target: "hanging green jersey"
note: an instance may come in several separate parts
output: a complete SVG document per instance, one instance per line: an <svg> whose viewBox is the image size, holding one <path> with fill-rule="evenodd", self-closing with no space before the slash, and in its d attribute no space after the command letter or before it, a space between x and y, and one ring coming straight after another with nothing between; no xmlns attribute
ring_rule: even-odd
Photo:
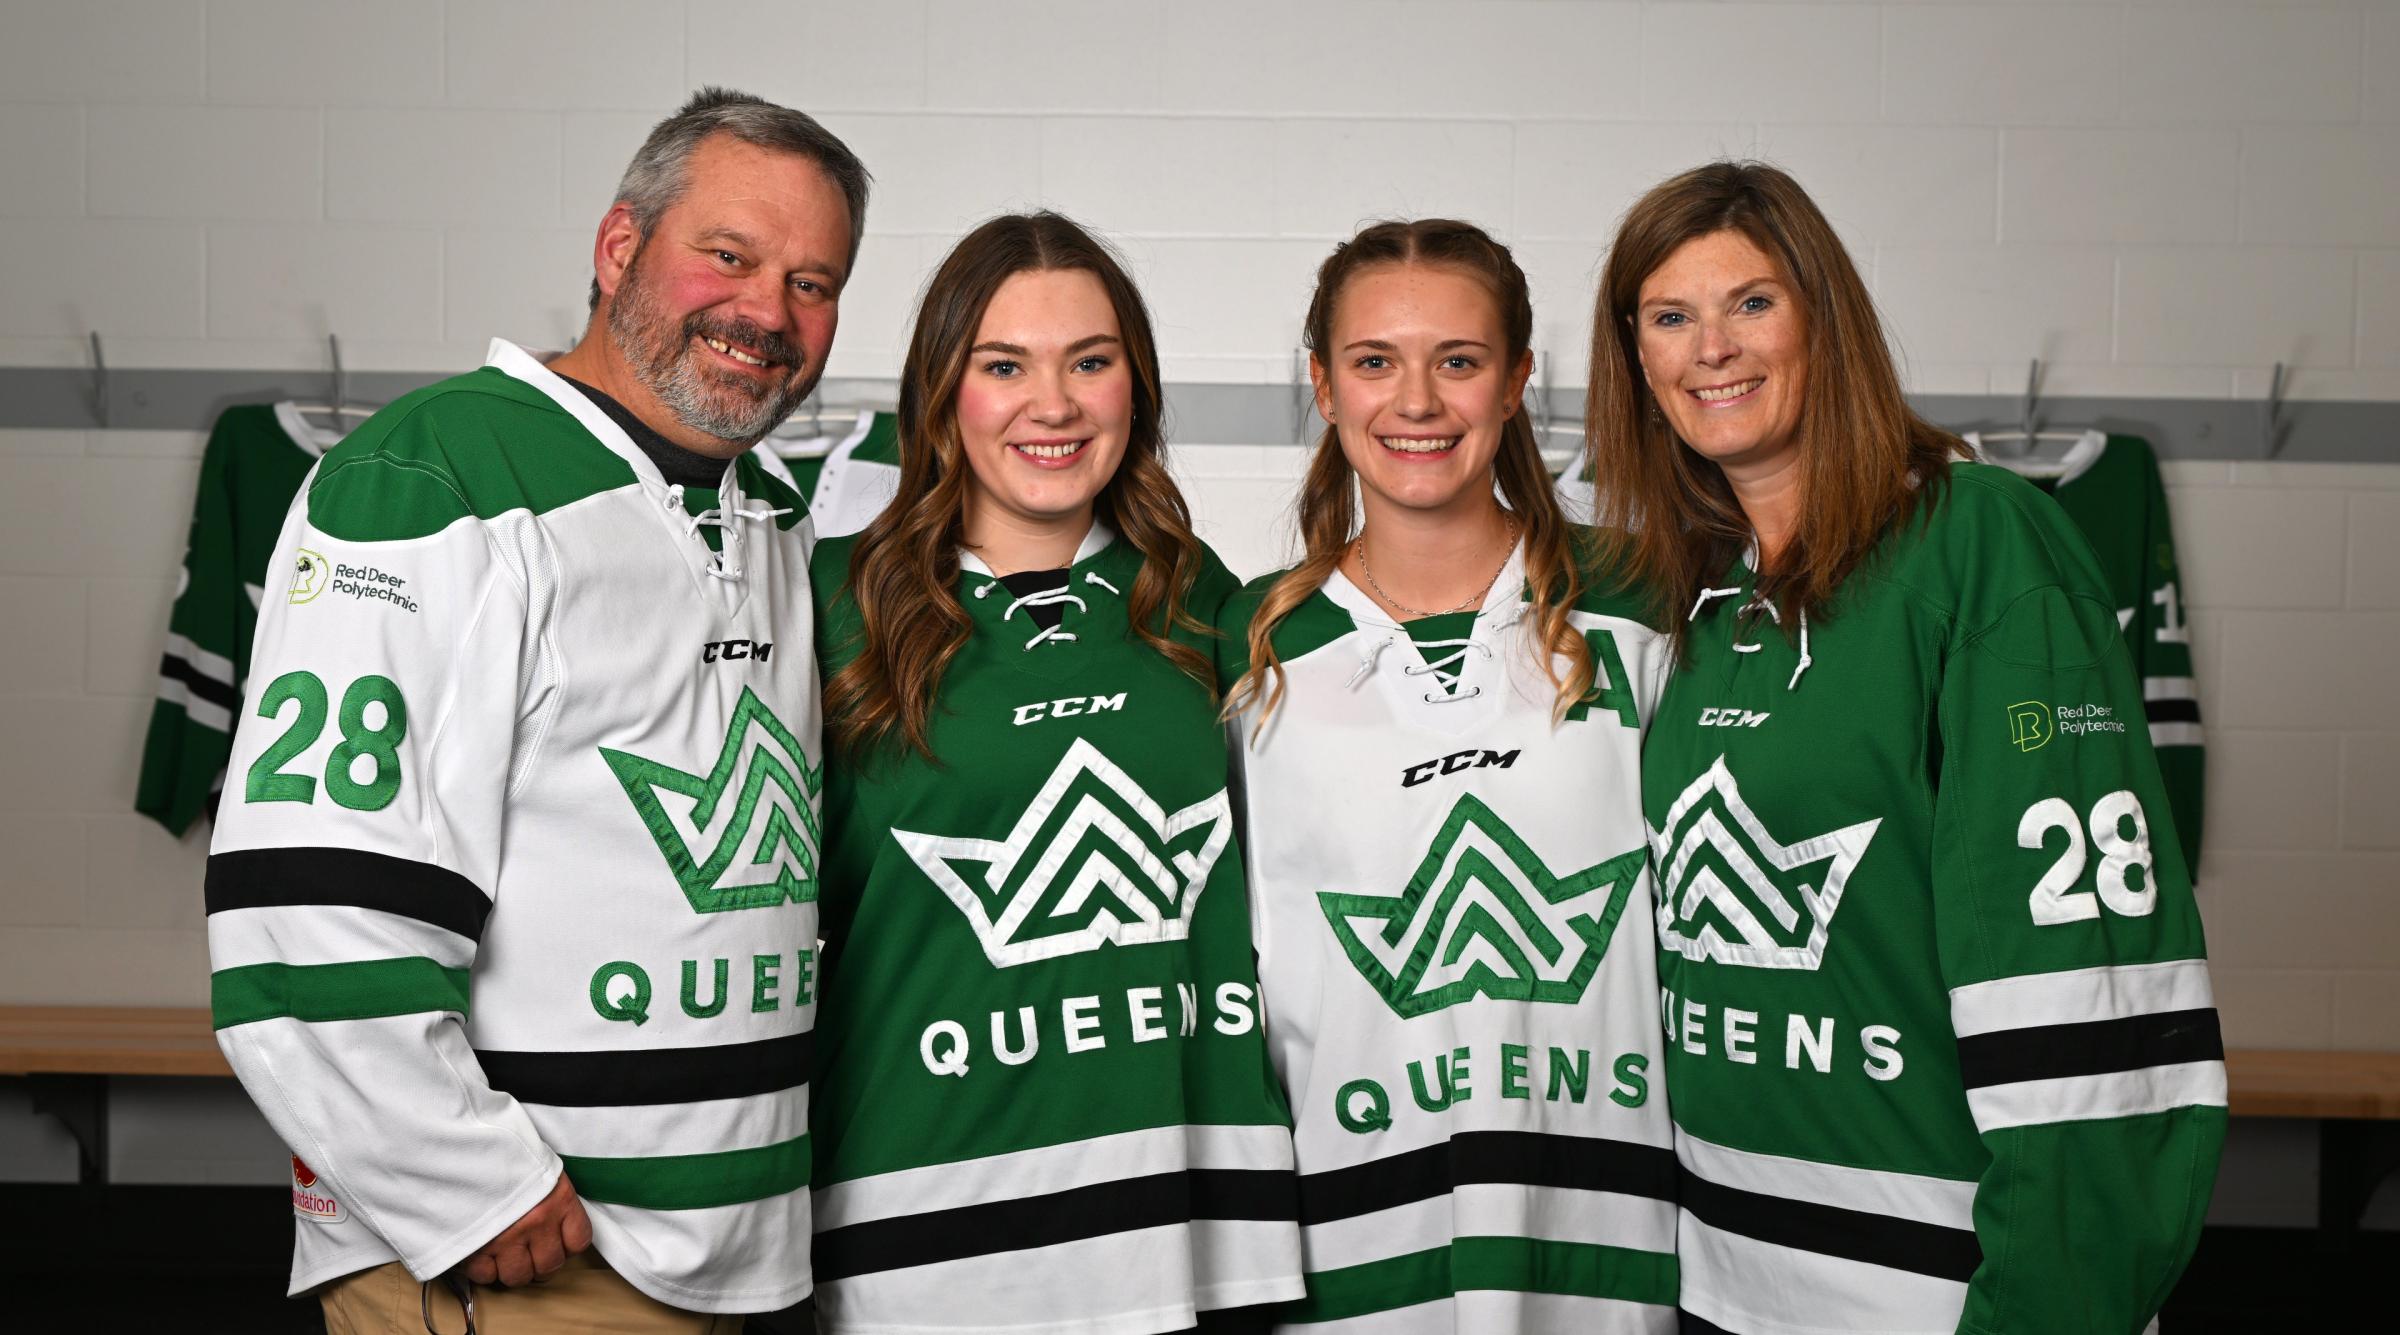
<svg viewBox="0 0 2400 1335"><path fill-rule="evenodd" d="M1681 1252L1684 1307L1738 1335L1873 1332L2137 1332L2163 1301L2195 1245L2225 1126L2225 1075L2199 920L2110 591L2083 540L2058 507L2004 469L1961 463L1850 577L1826 615L1780 632L1740 562L1692 610L1690 660L1670 684L1647 741L1643 786L1657 872L1668 1092L1686 1177Z"/></svg>
<svg viewBox="0 0 2400 1335"><path fill-rule="evenodd" d="M224 773L235 710L239 710L268 566L290 504L307 473L337 437L310 426L293 403L238 405L221 412L205 448L190 533L161 661L158 695L145 741L135 807L179 836L213 803Z"/></svg>
<svg viewBox="0 0 2400 1335"><path fill-rule="evenodd" d="M1245 823L1269 1047L1293 1107L1309 1297L1280 1314L1284 1330L1319 1335L1510 1335L1567 1331L1657 1335L1675 1329L1677 1165L1661 1090L1653 904L1639 791L1641 738L1669 669L1669 651L1639 602L1596 579L1568 616L1595 658L1592 690L1560 720L1525 587L1522 550L1509 558L1478 610L1397 622L1338 571L1276 626L1285 696L1261 733L1255 708L1238 719ZM1220 676L1228 687L1247 669L1247 636L1274 574L1249 584L1221 617Z"/></svg>
<svg viewBox="0 0 2400 1335"><path fill-rule="evenodd" d="M1300 1287L1290 1131L1260 1036L1249 914L1228 789L1225 737L1209 689L1134 635L1126 605L1144 558L1096 526L1058 588L1017 595L970 557L956 585L973 629L941 680L928 737L939 764L907 750L834 765L827 782L823 1000L812 1133L818 1187L814 1259L820 1319L829 1332L1160 1332L1192 1326L1196 1312L1297 1297ZM858 653L858 616L845 588L854 541L832 540L816 552L828 674ZM1234 585L1212 553L1188 608L1205 622ZM1207 639L1176 630L1206 657Z"/></svg>
<svg viewBox="0 0 2400 1335"><path fill-rule="evenodd" d="M2142 689L2148 724L2180 845L2196 880L2199 874L2205 780L2204 741L2189 629L2184 617L2176 547L2160 467L2149 443L2138 437L2104 434L2094 429L2076 438L2060 456L1990 457L2053 496L2090 543L2108 583ZM1982 453L1981 443L1972 434L1966 439Z"/></svg>

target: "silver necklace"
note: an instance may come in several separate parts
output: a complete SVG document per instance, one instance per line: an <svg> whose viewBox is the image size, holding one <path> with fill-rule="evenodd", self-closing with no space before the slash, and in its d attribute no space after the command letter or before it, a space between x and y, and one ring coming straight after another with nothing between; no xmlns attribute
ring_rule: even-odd
<svg viewBox="0 0 2400 1335"><path fill-rule="evenodd" d="M1457 606L1440 611L1421 610L1401 603L1386 591L1375 578L1368 560L1363 531L1354 544L1359 557L1361 569L1371 589L1387 606L1413 617L1424 617L1453 614L1479 607L1500 575L1513 551L1517 532L1516 523L1512 517L1507 520L1508 532L1499 564L1485 583L1475 594Z"/></svg>

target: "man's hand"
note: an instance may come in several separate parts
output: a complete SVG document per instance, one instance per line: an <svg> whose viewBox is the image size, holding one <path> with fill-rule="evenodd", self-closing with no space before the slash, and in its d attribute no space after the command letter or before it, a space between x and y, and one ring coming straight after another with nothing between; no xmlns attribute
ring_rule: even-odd
<svg viewBox="0 0 2400 1335"><path fill-rule="evenodd" d="M460 1267L472 1284L518 1286L559 1271L568 1257L589 1247L593 1236L587 1214L563 1171L556 1184L543 1200L471 1256Z"/></svg>

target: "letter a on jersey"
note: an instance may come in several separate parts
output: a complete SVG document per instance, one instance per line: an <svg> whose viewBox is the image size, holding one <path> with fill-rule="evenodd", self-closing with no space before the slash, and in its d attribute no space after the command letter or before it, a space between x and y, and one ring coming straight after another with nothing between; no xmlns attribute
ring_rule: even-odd
<svg viewBox="0 0 2400 1335"><path fill-rule="evenodd" d="M1105 944L1131 945L1185 939L1197 900L1231 835L1230 805L1224 790L1170 815L1126 773L1086 740L1078 738L1002 840L945 837L896 829L891 834L966 918L994 966L1005 967L1096 949Z"/></svg>
<svg viewBox="0 0 2400 1335"><path fill-rule="evenodd" d="M1321 892L1319 900L1334 935L1367 982L1404 1018L1427 1014L1481 995L1499 1000L1572 1003L1578 1001L1598 968L1648 855L1642 846L1565 876L1555 876L1519 835L1471 793L1458 799L1400 895Z"/></svg>
<svg viewBox="0 0 2400 1335"><path fill-rule="evenodd" d="M800 742L747 687L743 689L716 762L705 776L686 773L662 763L605 747L600 749L694 909L703 913L815 900L820 833L817 803L823 768L810 764Z"/></svg>
<svg viewBox="0 0 2400 1335"><path fill-rule="evenodd" d="M1658 909L1660 944L1690 959L1759 967L1815 970L1822 962L1830 927L1848 877L1866 851L1880 824L1880 817L1786 845L1775 840L1744 801L1722 755L1673 802L1663 826L1650 832L1657 861L1665 876ZM1797 874L1822 863L1822 878L1814 885Z"/></svg>

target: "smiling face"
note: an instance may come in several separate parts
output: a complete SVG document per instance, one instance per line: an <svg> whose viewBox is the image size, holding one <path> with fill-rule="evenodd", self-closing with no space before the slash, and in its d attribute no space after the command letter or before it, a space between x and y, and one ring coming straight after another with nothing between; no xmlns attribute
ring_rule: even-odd
<svg viewBox="0 0 2400 1335"><path fill-rule="evenodd" d="M1083 269L1019 271L1001 283L983 313L956 397L956 420L971 480L965 522L968 545L984 550L1012 538L1080 537L1090 526L1096 497L1113 477L1125 451L1133 420L1134 386L1118 316L1099 277Z"/></svg>
<svg viewBox="0 0 2400 1335"><path fill-rule="evenodd" d="M1807 337L1804 316L1780 267L1742 232L1727 230L1698 237L1680 246L1642 282L1635 316L1640 357L1647 384L1675 434L1737 481L1774 474L1790 463L1807 387Z"/></svg>
<svg viewBox="0 0 2400 1335"><path fill-rule="evenodd" d="M652 422L673 439L692 433L739 448L767 435L815 387L833 340L851 241L847 201L837 184L814 162L720 134L700 143L687 162L683 192L644 239L623 204L603 223L599 248L608 332L635 378L683 431Z"/></svg>
<svg viewBox="0 0 2400 1335"><path fill-rule="evenodd" d="M1333 423L1343 453L1361 480L1370 518L1383 505L1430 511L1493 505L1493 467L1503 424L1518 408L1531 365L1530 353L1509 360L1502 314L1491 290L1472 275L1447 267L1402 262L1359 271L1344 283L1334 303L1331 339L1309 362L1320 414Z"/></svg>

